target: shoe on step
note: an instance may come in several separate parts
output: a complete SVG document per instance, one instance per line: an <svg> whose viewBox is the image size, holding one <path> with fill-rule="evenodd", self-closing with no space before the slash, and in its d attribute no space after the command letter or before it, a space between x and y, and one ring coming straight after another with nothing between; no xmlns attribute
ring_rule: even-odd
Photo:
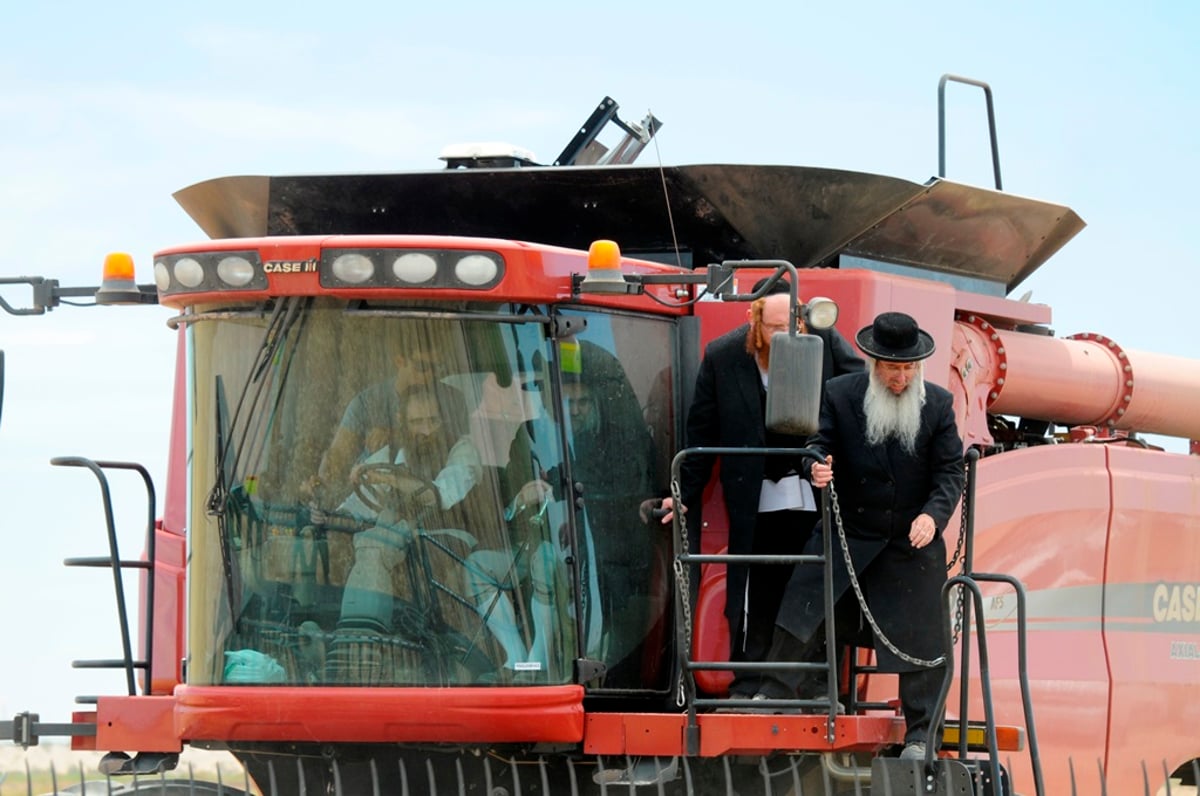
<svg viewBox="0 0 1200 796"><path fill-rule="evenodd" d="M899 759L910 761L924 761L927 750L925 742L913 742L905 745L899 756Z"/></svg>
<svg viewBox="0 0 1200 796"><path fill-rule="evenodd" d="M785 711L772 703L774 699L769 695L761 692L756 694L752 697L752 701L760 703L760 706L754 706L744 709L746 713L761 714L781 714Z"/></svg>
<svg viewBox="0 0 1200 796"><path fill-rule="evenodd" d="M759 712L763 712L762 708L756 707L749 707L733 706L724 706L718 707L712 712L723 714L739 714ZM728 699L762 701L769 699L766 695L759 693L752 695L731 693Z"/></svg>
<svg viewBox="0 0 1200 796"><path fill-rule="evenodd" d="M805 708L803 712L813 714L829 714L829 697L825 694L820 695L806 698L820 703L809 708ZM837 701L835 710L838 715L844 715L846 710L840 701Z"/></svg>

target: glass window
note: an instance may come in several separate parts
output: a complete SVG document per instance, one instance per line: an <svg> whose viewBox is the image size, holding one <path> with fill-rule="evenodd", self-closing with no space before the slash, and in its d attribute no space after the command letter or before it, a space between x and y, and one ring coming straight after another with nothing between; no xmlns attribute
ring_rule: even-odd
<svg viewBox="0 0 1200 796"><path fill-rule="evenodd" d="M195 684L447 685L570 682L578 649L571 559L557 532L571 521L565 494L542 494L537 485L543 472L561 461L562 437L539 391L551 352L541 321L430 317L428 312L358 312L330 303L308 306L286 303L276 313L213 313L192 319L192 492L189 681Z"/></svg>
<svg viewBox="0 0 1200 796"><path fill-rule="evenodd" d="M609 313L578 313L587 319L584 330L559 342L558 351L563 414L566 424L572 483L580 507L577 523L583 622L581 629L588 655L606 663L605 689L665 689L669 669L671 582L669 526L647 521L643 504L666 495L670 457L675 449L673 402L673 326L667 322Z"/></svg>

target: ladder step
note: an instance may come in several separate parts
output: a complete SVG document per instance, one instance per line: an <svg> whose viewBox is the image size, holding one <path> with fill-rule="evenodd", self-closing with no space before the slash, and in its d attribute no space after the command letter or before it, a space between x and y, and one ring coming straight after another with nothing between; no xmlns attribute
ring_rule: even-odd
<svg viewBox="0 0 1200 796"><path fill-rule="evenodd" d="M69 558L64 560L64 566L73 567L96 567L111 568L114 562L111 557L78 557L76 558ZM147 569L151 569L151 562L140 560L122 560L116 563L122 568Z"/></svg>
<svg viewBox="0 0 1200 796"><path fill-rule="evenodd" d="M123 669L130 665L134 668L143 669L147 667L146 661L138 661L136 660L131 663L123 659L95 659L93 660L80 660L72 661L71 668L82 669Z"/></svg>

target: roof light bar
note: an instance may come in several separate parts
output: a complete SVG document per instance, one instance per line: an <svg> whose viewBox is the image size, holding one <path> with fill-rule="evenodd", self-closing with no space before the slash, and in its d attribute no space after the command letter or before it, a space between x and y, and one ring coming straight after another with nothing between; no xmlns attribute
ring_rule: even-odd
<svg viewBox="0 0 1200 796"><path fill-rule="evenodd" d="M155 283L159 292L165 296L183 293L234 290L264 290L267 286L267 278L258 251L216 251L183 254L158 257L154 266Z"/></svg>
<svg viewBox="0 0 1200 796"><path fill-rule="evenodd" d="M328 288L362 287L369 288L397 288L430 287L468 289L489 289L500 283L505 271L504 257L497 252L450 249L355 249L324 249L319 269L321 286Z"/></svg>

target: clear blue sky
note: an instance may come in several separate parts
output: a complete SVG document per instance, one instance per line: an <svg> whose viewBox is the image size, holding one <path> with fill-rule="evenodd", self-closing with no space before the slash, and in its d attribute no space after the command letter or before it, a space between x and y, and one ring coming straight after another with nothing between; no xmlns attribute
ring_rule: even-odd
<svg viewBox="0 0 1200 796"><path fill-rule="evenodd" d="M1191 3L1006 2L672 4L658 11L646 3L360 3L19 3L0 11L6 41L0 59L0 275L37 274L72 284L95 284L106 251L130 251L147 283L154 250L203 237L170 196L181 187L219 175L438 169L437 154L449 142L511 141L550 161L602 96L612 95L630 120L654 111L665 127L639 162L793 164L875 172L922 182L937 172L936 85L943 72L989 81L994 91L1005 190L1070 206L1089 226L1017 291L1052 306L1056 333L1101 332L1129 349L1197 357L1196 334L1184 330L1195 311L1195 228L1200 180L1200 11ZM119 654L111 582L105 572L62 568L62 558L104 552L99 492L84 473L49 467L50 456L69 454L144 462L163 484L174 344L164 308L63 308L41 318L0 317L0 343L8 362L0 452L0 717L28 708L55 722L67 719L74 694L119 692L120 675L71 670L70 660ZM981 92L950 87L948 178L981 185L992 184ZM135 483L123 482L118 504L125 555L138 553L144 517Z"/></svg>

